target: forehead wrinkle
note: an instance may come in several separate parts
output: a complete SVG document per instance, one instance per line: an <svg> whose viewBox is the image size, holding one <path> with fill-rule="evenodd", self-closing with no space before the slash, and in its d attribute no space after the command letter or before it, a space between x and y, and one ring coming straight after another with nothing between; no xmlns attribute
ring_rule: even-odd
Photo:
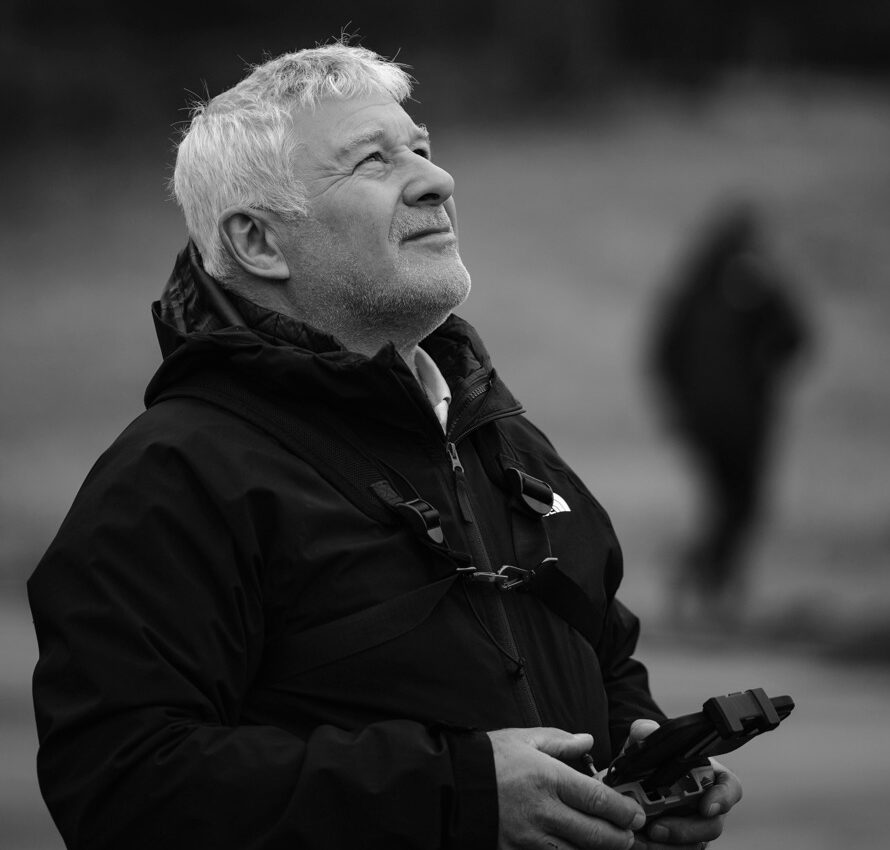
<svg viewBox="0 0 890 850"><path fill-rule="evenodd" d="M367 145L383 142L388 135L388 131L382 128L370 128L354 136L343 144L337 151L336 155L338 159L345 159L358 148ZM427 128L423 125L412 127L412 137L415 142L419 140L429 144L430 136Z"/></svg>

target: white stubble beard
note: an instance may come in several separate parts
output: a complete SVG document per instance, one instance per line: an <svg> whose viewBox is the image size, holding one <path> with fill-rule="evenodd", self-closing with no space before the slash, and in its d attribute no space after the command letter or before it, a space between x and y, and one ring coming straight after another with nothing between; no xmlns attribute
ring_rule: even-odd
<svg viewBox="0 0 890 850"><path fill-rule="evenodd" d="M412 262L404 253L394 274L395 280L379 280L368 275L362 270L351 267L348 281L344 281L342 292L341 307L348 315L340 317L359 334L368 338L385 337L399 346L415 344L435 330L468 297L471 287L471 278L455 247L453 258Z"/></svg>

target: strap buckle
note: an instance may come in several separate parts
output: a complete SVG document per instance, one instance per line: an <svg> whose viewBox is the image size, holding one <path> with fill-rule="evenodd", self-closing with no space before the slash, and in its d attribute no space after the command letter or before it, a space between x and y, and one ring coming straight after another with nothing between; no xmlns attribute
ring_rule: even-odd
<svg viewBox="0 0 890 850"><path fill-rule="evenodd" d="M542 517L550 513L553 507L553 491L549 484L526 473L515 467L505 467L504 472L511 491L521 508L537 517Z"/></svg>
<svg viewBox="0 0 890 850"><path fill-rule="evenodd" d="M503 583L499 586L504 590L509 590L515 587L523 587L528 585L536 575L535 569L529 570L508 564L501 567L497 574L504 578Z"/></svg>
<svg viewBox="0 0 890 850"><path fill-rule="evenodd" d="M510 590L517 587L525 587L533 580L536 574L536 569L528 570L510 564L502 566L498 571L483 571L472 567L459 568L458 572L462 573L471 581L492 584L503 590ZM544 559L546 561L556 559Z"/></svg>
<svg viewBox="0 0 890 850"><path fill-rule="evenodd" d="M441 525L440 514L432 505L420 498L400 502L393 507L402 515L415 530L426 534L434 543L441 544L444 540L444 535Z"/></svg>
<svg viewBox="0 0 890 850"><path fill-rule="evenodd" d="M437 544L443 543L444 537L439 512L431 504L420 498L405 500L387 480L381 480L370 483L369 488L383 504L400 515L414 532L424 534Z"/></svg>

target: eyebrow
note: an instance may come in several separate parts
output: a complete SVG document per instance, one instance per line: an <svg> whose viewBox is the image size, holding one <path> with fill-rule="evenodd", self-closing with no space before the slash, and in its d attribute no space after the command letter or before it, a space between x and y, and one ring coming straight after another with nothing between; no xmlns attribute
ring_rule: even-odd
<svg viewBox="0 0 890 850"><path fill-rule="evenodd" d="M365 131L348 140L337 152L336 157L341 160L347 159L355 150L363 146L383 143L388 133L381 128ZM430 135L425 125L417 125L412 144L420 141L430 145Z"/></svg>

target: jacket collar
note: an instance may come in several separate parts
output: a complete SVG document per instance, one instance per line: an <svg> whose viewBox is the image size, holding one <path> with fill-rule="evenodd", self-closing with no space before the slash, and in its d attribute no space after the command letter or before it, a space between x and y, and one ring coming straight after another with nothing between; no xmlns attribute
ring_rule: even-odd
<svg viewBox="0 0 890 850"><path fill-rule="evenodd" d="M167 388L195 372L206 369L224 369L238 373L256 385L266 386L271 391L321 399L352 414L370 404L383 416L406 417L406 393L397 388L400 383L409 396L424 398L422 390L392 344L386 345L371 358L347 350L336 338L311 326L265 308L229 291L224 292L232 312L213 297L220 285L204 271L197 248L191 243L178 254L172 273L159 300L152 305L153 317L164 361L146 389L146 405ZM448 382L455 403L468 386L474 386L487 377L491 385L486 409L521 410L519 403L497 379L482 341L468 323L453 315L420 344L436 363Z"/></svg>
<svg viewBox="0 0 890 850"><path fill-rule="evenodd" d="M188 245L178 254L173 269L160 298L152 306L155 325L162 353L165 358L190 339L228 329L251 330L271 341L278 340L321 352L346 350L335 338L284 315L262 307L230 290L226 290L204 270L201 257L193 242L189 241Z"/></svg>

